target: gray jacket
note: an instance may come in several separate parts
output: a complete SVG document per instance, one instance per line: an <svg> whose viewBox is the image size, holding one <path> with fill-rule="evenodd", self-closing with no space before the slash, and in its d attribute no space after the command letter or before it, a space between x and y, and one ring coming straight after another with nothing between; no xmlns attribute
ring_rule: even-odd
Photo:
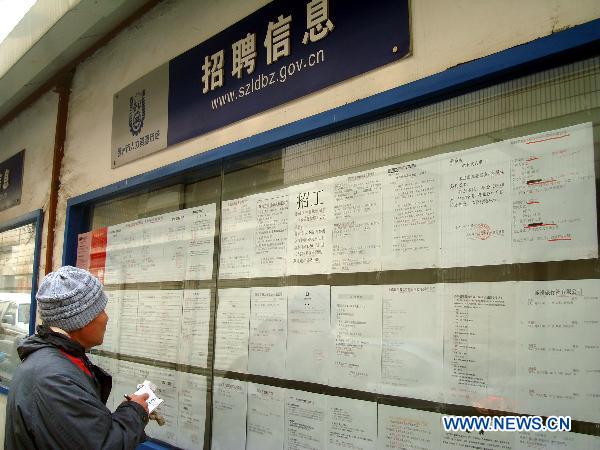
<svg viewBox="0 0 600 450"><path fill-rule="evenodd" d="M145 439L144 429L149 417L139 404L129 401L122 403L113 414L105 405L112 385L112 377L87 359L83 346L41 325L36 334L24 340L18 350L23 363L16 370L10 387L6 413L5 450L44 449L80 450L85 449L133 449Z"/></svg>

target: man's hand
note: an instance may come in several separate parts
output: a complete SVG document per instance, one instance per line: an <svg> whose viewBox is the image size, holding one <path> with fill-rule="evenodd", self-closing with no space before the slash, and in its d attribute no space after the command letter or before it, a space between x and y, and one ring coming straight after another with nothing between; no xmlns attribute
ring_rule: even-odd
<svg viewBox="0 0 600 450"><path fill-rule="evenodd" d="M127 398L128 400L137 403L143 407L147 414L149 412L148 407L147 401L146 401L149 397L150 396L146 393L140 395L130 394Z"/></svg>

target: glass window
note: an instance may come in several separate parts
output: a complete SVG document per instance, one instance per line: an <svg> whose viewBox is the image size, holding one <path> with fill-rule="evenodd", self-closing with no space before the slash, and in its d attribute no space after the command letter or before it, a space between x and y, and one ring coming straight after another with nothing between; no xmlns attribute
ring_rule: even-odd
<svg viewBox="0 0 600 450"><path fill-rule="evenodd" d="M100 204L94 208L92 216L92 231L79 236L77 265L88 269L103 281L109 301L106 309L109 319L103 344L93 351L93 359L113 375L113 392L107 404L114 409L121 403L123 393L135 391L137 384L147 379L157 384L158 395L166 401L161 410L167 422L162 428L152 421L145 431L155 439L185 448L203 448L205 440L204 428L211 426L208 411L212 367L210 362L212 318L214 314L216 285L215 240L218 236L217 212L221 183L220 176L206 178L207 170L201 175L189 175L184 182Z"/></svg>
<svg viewBox="0 0 600 450"><path fill-rule="evenodd" d="M18 322L21 323L28 324L30 316L31 306L30 304L21 304L20 306L19 304L18 317Z"/></svg>
<svg viewBox="0 0 600 450"><path fill-rule="evenodd" d="M14 326L16 322L16 319L17 305L13 303L9 303L8 307L6 311L3 316L2 321L3 324L12 325Z"/></svg>
<svg viewBox="0 0 600 450"><path fill-rule="evenodd" d="M5 231L0 233L0 312L1 316L0 323L0 384L8 385L15 369L20 360L16 350L20 340L29 334L30 310L32 284L31 286L35 246L35 224L28 224L23 226Z"/></svg>
<svg viewBox="0 0 600 450"><path fill-rule="evenodd" d="M553 445L581 449L598 447L600 364L600 267L598 256L597 191L600 155L600 58L594 58L507 82L295 144L222 162L222 174L192 179L157 190L104 203L94 209L92 231L79 236L78 263L102 277L110 298L108 315L115 318L96 357L117 375L116 398L141 379L150 377L165 398L166 429L149 429L149 435L174 445L193 446L201 442L221 448L280 448L284 445L317 448L335 444L339 448L411 448L542 448ZM518 414L571 416L571 433L444 433L440 426L442 415Z"/></svg>

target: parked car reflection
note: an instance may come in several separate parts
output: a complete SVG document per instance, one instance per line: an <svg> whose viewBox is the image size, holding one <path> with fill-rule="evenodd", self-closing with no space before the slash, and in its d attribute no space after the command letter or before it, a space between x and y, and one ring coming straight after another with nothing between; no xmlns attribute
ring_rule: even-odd
<svg viewBox="0 0 600 450"><path fill-rule="evenodd" d="M20 361L17 352L17 348L21 339L27 336L29 331L29 322L31 303L31 296L27 293L0 293L0 380L5 384L12 379L12 375L17 365Z"/></svg>

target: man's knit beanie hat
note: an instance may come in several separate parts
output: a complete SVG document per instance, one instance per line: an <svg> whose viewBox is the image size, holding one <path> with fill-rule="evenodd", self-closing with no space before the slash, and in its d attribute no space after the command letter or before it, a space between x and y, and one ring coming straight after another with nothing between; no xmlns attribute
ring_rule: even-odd
<svg viewBox="0 0 600 450"><path fill-rule="evenodd" d="M103 291L102 285L98 279L85 270L70 266L65 266L46 275L39 287L36 297L41 318L44 324L57 327L67 331L76 330L82 328L89 323L105 309L107 302L107 298Z"/></svg>

